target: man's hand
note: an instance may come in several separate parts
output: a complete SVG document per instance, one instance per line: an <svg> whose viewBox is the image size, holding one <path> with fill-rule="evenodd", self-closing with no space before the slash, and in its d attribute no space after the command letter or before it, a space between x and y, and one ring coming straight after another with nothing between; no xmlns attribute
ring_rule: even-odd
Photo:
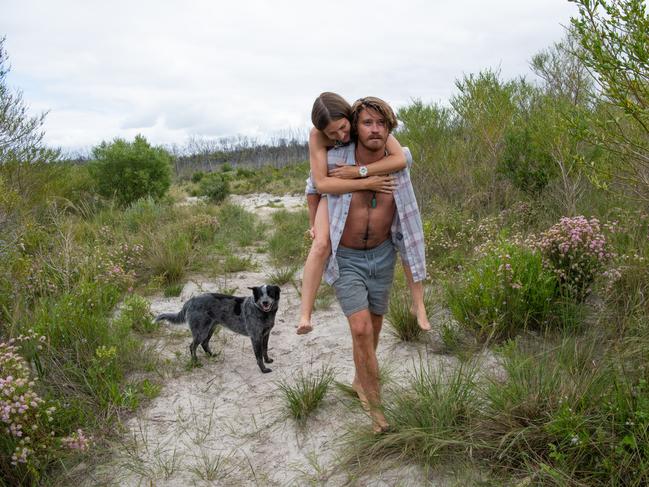
<svg viewBox="0 0 649 487"><path fill-rule="evenodd" d="M360 177L358 166L351 166L341 162L336 163L337 167L328 172L328 176L335 177L343 179L355 179Z"/></svg>
<svg viewBox="0 0 649 487"><path fill-rule="evenodd" d="M397 185L396 180L393 176L370 176L364 180L366 185L365 189L371 191L382 193L393 193L396 189Z"/></svg>

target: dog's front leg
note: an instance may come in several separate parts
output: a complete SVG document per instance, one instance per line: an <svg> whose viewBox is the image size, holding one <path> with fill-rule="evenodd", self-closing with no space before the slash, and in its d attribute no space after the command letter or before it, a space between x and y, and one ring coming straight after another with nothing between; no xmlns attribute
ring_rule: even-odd
<svg viewBox="0 0 649 487"><path fill-rule="evenodd" d="M265 366L263 360L263 335L258 337L251 337L251 340L256 359L258 365L262 373L267 373L271 372L271 369Z"/></svg>
<svg viewBox="0 0 649 487"><path fill-rule="evenodd" d="M262 339L263 347L264 348L262 348L264 361L267 363L271 363L274 361L268 355L268 343L271 329L270 328L266 330L264 330L264 331Z"/></svg>

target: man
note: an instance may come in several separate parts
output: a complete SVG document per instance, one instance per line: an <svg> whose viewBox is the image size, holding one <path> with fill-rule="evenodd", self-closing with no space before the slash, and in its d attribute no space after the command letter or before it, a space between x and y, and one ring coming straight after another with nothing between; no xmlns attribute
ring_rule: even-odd
<svg viewBox="0 0 649 487"><path fill-rule="evenodd" d="M396 187L393 193L362 191L338 195L328 194L330 234L332 253L325 271L325 280L334 286L338 300L348 320L353 340L353 353L356 373L352 386L370 413L375 433L386 431L389 426L381 410L376 351L384 315L387 311L394 270L396 246L407 263L415 281L422 281L426 276L422 224L407 168L394 174ZM364 166L374 163L385 156L385 145L389 134L397 125L396 116L387 103L375 97L366 97L355 102L352 108L352 132L356 135L357 143L329 150L328 161L330 168L342 160L345 164Z"/></svg>

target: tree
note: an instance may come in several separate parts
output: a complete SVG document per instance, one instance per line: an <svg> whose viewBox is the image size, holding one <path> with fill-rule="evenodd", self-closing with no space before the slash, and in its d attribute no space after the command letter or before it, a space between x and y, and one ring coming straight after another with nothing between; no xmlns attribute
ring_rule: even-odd
<svg viewBox="0 0 649 487"><path fill-rule="evenodd" d="M7 53L4 47L5 37L0 37L0 164L11 162L29 163L36 162L48 162L57 158L57 152L44 147L42 127L46 113L33 117L28 114L28 106L23 102L21 90L11 90L7 84L7 76L10 71Z"/></svg>
<svg viewBox="0 0 649 487"><path fill-rule="evenodd" d="M92 150L96 161L90 170L96 182L99 193L107 197L114 197L118 203L125 206L142 197L149 196L157 199L163 196L169 188L171 183L171 158L168 152L162 148L152 147L143 136L137 135L132 143L119 138L110 143L103 142Z"/></svg>
<svg viewBox="0 0 649 487"><path fill-rule="evenodd" d="M600 171L626 183L636 195L647 201L649 200L649 20L643 0L571 0L578 5L579 16L570 20L581 48L574 53L590 71L599 89L599 98L595 100L590 124L583 129L583 134L596 144L611 152L615 156L616 166L600 167Z"/></svg>

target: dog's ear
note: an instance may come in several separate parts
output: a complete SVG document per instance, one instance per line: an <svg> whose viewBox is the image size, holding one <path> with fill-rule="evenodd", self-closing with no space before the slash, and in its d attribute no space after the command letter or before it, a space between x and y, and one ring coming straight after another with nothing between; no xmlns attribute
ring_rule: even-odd
<svg viewBox="0 0 649 487"><path fill-rule="evenodd" d="M261 293L260 292L260 288L256 286L252 287L248 287L248 289L252 290L254 299L258 299Z"/></svg>
<svg viewBox="0 0 649 487"><path fill-rule="evenodd" d="M279 299L281 291L281 287L274 285L271 285L267 286L269 292L267 293L275 299Z"/></svg>

